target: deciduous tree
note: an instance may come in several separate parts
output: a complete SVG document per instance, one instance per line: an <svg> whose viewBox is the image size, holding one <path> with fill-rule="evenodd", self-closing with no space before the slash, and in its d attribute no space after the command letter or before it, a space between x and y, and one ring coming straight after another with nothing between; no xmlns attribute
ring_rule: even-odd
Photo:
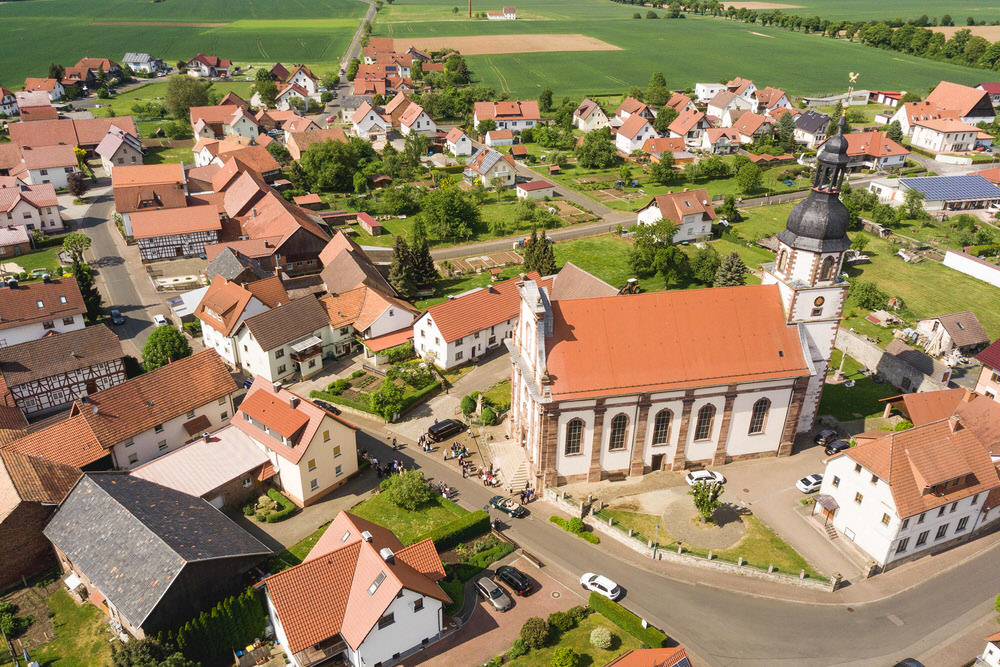
<svg viewBox="0 0 1000 667"><path fill-rule="evenodd" d="M709 245L705 245L705 247L699 248L691 259L690 264L692 276L699 281L706 284L711 284L714 280L719 267L721 264L721 259L718 253Z"/></svg>
<svg viewBox="0 0 1000 667"><path fill-rule="evenodd" d="M725 488L721 483L700 481L695 483L689 492L693 499L693 502L698 513L704 523L712 523L714 513L722 504L719 498Z"/></svg>
<svg viewBox="0 0 1000 667"><path fill-rule="evenodd" d="M85 234L74 231L64 237L62 245L63 250L69 255L72 263L83 263L83 253L91 247L92 239Z"/></svg>
<svg viewBox="0 0 1000 667"><path fill-rule="evenodd" d="M736 176L736 185L743 194L754 192L760 187L762 179L762 173L759 167L755 164L749 163L740 168Z"/></svg>
<svg viewBox="0 0 1000 667"><path fill-rule="evenodd" d="M384 419L390 420L403 409L404 390L393 381L388 379L384 379L381 384L380 388L370 394L369 403L370 410Z"/></svg>
<svg viewBox="0 0 1000 667"><path fill-rule="evenodd" d="M163 366L171 361L175 361L191 355L192 350L188 342L178 329L168 324L157 327L150 335L142 349L143 367L147 372Z"/></svg>
<svg viewBox="0 0 1000 667"><path fill-rule="evenodd" d="M174 76L169 79L165 96L165 105L167 109L176 120L183 122L189 121L189 109L194 106L204 106L209 104L209 90L212 84L186 75L180 74Z"/></svg>
<svg viewBox="0 0 1000 667"><path fill-rule="evenodd" d="M448 185L438 190L429 192L421 200L421 215L427 229L441 239L469 238L480 223L480 214L478 208L471 198L456 186Z"/></svg>
<svg viewBox="0 0 1000 667"><path fill-rule="evenodd" d="M551 110L553 105L553 91L547 87L542 89L538 98L539 110L543 112L547 112Z"/></svg>
<svg viewBox="0 0 1000 667"><path fill-rule="evenodd" d="M605 169L614 165L618 159L615 146L609 128L602 128L586 134L583 141L576 149L579 166L590 169Z"/></svg>

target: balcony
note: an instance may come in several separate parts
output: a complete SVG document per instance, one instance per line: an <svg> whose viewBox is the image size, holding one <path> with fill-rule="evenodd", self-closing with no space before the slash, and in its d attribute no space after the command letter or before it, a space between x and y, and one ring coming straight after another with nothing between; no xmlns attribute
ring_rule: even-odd
<svg viewBox="0 0 1000 667"><path fill-rule="evenodd" d="M315 665L326 664L347 664L342 658L344 652L348 647L346 643L339 635L326 641L303 650L295 654L296 661L304 667L311 667Z"/></svg>
<svg viewBox="0 0 1000 667"><path fill-rule="evenodd" d="M321 354L322 350L322 340L316 336L312 336L291 346L292 352L290 356L292 360L300 363Z"/></svg>

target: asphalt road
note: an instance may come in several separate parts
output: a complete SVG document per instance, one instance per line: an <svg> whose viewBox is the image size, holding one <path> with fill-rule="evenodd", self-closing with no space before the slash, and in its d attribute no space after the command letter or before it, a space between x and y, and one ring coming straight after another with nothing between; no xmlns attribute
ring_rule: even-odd
<svg viewBox="0 0 1000 667"><path fill-rule="evenodd" d="M114 327L127 353L141 359L140 352L146 338L154 327L151 316L146 310L147 305L136 286L136 281L147 280L143 275L133 275L120 252L112 235L118 234L111 219L113 208L113 197L108 193L96 197L78 224L78 229L88 235L92 241L91 247L85 254L85 258L96 271L96 283L103 296L105 311L117 307L126 319L126 323Z"/></svg>
<svg viewBox="0 0 1000 667"><path fill-rule="evenodd" d="M888 667L903 657L916 657L935 648L988 613L1000 585L996 549L987 550L958 567L880 601L851 605L838 603L814 604L776 600L697 583L698 570L691 568L690 580L673 579L652 570L653 564L609 539L594 547L548 522L549 507L541 502L529 505L533 514L522 520L506 519L508 535L545 564L545 572L573 590L579 590L578 577L590 570L611 576L627 591L622 603L689 649L700 661L713 665L868 665ZM384 427L351 417L368 431L358 442L381 459L400 458L409 465L415 462L429 478L440 479L459 490L458 502L468 508L482 507L496 491L462 478L456 467L409 447L395 453L384 443Z"/></svg>

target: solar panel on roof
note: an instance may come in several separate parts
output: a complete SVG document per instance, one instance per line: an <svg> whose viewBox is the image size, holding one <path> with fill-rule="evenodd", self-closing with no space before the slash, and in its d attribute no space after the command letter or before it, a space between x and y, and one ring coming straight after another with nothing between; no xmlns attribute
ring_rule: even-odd
<svg viewBox="0 0 1000 667"><path fill-rule="evenodd" d="M1000 189L978 174L972 174L961 176L949 176L906 178L900 179L900 183L905 186L922 192L927 200L963 200L1000 199Z"/></svg>

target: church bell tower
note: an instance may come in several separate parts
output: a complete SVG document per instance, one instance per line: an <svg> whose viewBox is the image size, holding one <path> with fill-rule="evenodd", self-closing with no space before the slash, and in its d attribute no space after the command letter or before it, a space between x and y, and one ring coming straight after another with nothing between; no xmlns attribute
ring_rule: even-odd
<svg viewBox="0 0 1000 667"><path fill-rule="evenodd" d="M844 121L841 117L838 133L824 143L818 155L813 185L808 196L790 212L785 229L778 234L779 245L775 263L764 266L763 284L778 284L787 322L798 327L813 366L801 411L797 431L802 432L811 429L815 422L819 401L833 349L849 285L840 275L844 256L851 243L847 235L849 212L840 200L840 189L848 165L847 140L843 135Z"/></svg>

